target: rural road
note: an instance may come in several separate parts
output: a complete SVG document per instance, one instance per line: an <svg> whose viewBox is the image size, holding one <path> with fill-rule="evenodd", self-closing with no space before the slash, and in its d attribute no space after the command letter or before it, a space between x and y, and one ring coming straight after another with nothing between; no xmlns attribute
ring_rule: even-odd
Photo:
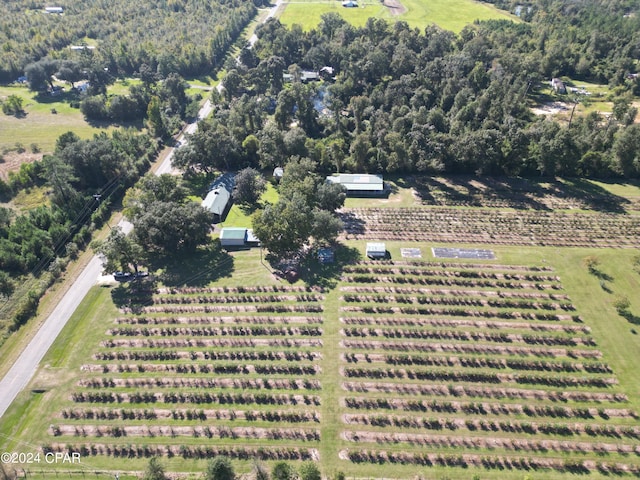
<svg viewBox="0 0 640 480"><path fill-rule="evenodd" d="M90 289L96 282L102 271L102 263L98 256L94 256L53 311L47 318L36 334L23 351L11 368L0 382L0 419L17 396L27 385L34 375L42 359ZM178 145L184 144L186 140L185 134L193 134L197 129L197 122L209 116L214 107L208 99L199 111L197 119L192 123L187 125L177 139ZM176 148L172 148L155 172L156 175L172 172L171 161ZM268 15L262 20L262 24L274 16L283 0L277 0L274 6L270 8ZM132 225L123 219L119 224L125 232L130 231ZM257 39L255 33L249 40L250 45L256 43ZM216 87L221 90L222 82Z"/></svg>
<svg viewBox="0 0 640 480"><path fill-rule="evenodd" d="M0 419L17 396L26 386L34 375L40 362L83 299L102 273L102 262L98 256L94 256L75 281L26 347L11 368L0 382ZM194 123L188 124L178 138L181 143L185 142L185 132L191 134L197 130L197 121L208 116L212 110L212 104L208 99L199 112L198 117ZM156 171L156 175L172 172L171 161L175 148L172 148ZM127 233L133 228L132 224L123 219L118 225Z"/></svg>

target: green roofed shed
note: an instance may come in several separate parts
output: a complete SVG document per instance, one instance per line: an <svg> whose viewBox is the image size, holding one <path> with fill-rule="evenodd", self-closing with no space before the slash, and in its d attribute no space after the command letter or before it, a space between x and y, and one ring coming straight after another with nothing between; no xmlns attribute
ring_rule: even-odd
<svg viewBox="0 0 640 480"><path fill-rule="evenodd" d="M221 229L220 236L220 242L223 247L234 246L244 246L247 238L247 228L238 228L226 227Z"/></svg>

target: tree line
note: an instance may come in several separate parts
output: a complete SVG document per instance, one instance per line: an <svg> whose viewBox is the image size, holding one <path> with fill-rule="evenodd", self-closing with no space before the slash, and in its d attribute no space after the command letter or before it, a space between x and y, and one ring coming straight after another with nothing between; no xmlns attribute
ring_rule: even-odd
<svg viewBox="0 0 640 480"><path fill-rule="evenodd" d="M634 123L638 109L633 104L633 94L638 88L637 79L629 78L638 54L632 47L638 31L627 27L638 20L626 17L623 5L615 2L604 9L603 18L582 19L583 8L559 10L554 2L537 1L531 22L489 21L467 26L459 36L431 25L422 32L400 21L393 24L371 18L361 29L348 24L336 13L325 14L318 28L305 32L296 25L289 29L272 19L257 29L258 43L243 50L223 81L225 91L213 115L192 138L190 145L176 156L176 163L191 171L238 168L249 165L270 168L283 165L294 156L311 158L323 171L414 172L435 172L544 176L638 177L640 164L635 146L640 140L640 126ZM613 113L608 115L595 112L572 118L569 124L533 114L531 107L549 78L568 75L612 84ZM318 71L326 65L334 69L335 80L304 83L302 70ZM604 35L621 48L596 47ZM580 2L592 9L603 3L599 0ZM599 21L607 30L592 30ZM285 84L283 74L289 74L293 82ZM571 43L565 40L566 31L571 32ZM567 97L570 106L578 99Z"/></svg>
<svg viewBox="0 0 640 480"><path fill-rule="evenodd" d="M0 182L0 190L4 200L8 200L17 192L34 187L43 188L47 191L48 202L21 214L7 207L0 207L0 295L7 298L14 295L18 301L15 311L7 312L8 303L2 304L2 315L8 322L0 325L1 330L6 333L19 327L35 313L41 295L60 275L66 266L90 241L92 231L103 224L122 197L126 189L134 184L142 173L147 170L158 149L158 144L148 135L121 129L110 134L102 133L84 141L71 132L62 135L57 141L54 153L36 162L22 165L18 172L10 175L9 183ZM28 291L22 291L25 285L30 286Z"/></svg>
<svg viewBox="0 0 640 480"><path fill-rule="evenodd" d="M302 463L296 468L288 462L282 461L275 462L270 471L260 460L254 460L252 465L251 478L258 480L321 480L321 473L316 463L311 461L307 461ZM241 477L236 474L235 470L231 461L227 456L219 455L208 460L204 476L205 480L236 480ZM168 476L160 460L156 457L152 457L149 461L142 478L144 480L168 480ZM341 471L335 474L335 480L345 480L345 475Z"/></svg>

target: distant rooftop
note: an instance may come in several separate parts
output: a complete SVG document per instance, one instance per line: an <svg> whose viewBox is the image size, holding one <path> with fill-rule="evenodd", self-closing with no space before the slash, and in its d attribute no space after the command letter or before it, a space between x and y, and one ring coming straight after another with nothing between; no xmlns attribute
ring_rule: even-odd
<svg viewBox="0 0 640 480"><path fill-rule="evenodd" d="M235 187L235 173L228 172L223 174L214 180L209 186L209 190L213 190L220 187L224 187L228 192L232 193Z"/></svg>
<svg viewBox="0 0 640 480"><path fill-rule="evenodd" d="M384 189L384 183L382 175L372 174L338 174L338 175L327 176L327 181L334 183L338 183L344 186L349 191L377 191L382 192Z"/></svg>

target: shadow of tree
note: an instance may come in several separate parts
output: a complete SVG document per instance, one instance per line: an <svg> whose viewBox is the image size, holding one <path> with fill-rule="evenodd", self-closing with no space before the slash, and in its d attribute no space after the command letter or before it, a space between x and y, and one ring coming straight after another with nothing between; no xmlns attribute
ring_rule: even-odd
<svg viewBox="0 0 640 480"><path fill-rule="evenodd" d="M129 308L134 313L140 313L143 307L153 303L152 297L156 290L156 283L153 278L148 277L133 280L128 282L120 282L117 287L113 288L111 292L112 302L119 308Z"/></svg>
<svg viewBox="0 0 640 480"><path fill-rule="evenodd" d="M439 177L417 177L415 181L415 189L423 204L451 206L459 205L468 206L506 206L517 209L529 209L549 211L559 208L579 208L610 213L624 213L631 202L625 198L610 192L601 186L587 180L576 178L564 179L548 178L534 179L518 177L494 177L459 175L451 175Z"/></svg>
<svg viewBox="0 0 640 480"><path fill-rule="evenodd" d="M166 286L204 286L218 279L231 276L234 269L233 257L221 249L218 241L208 246L191 253L185 253L174 255L155 255L151 256L148 263L151 271L162 271L157 277Z"/></svg>
<svg viewBox="0 0 640 480"><path fill-rule="evenodd" d="M310 253L301 261L299 269L301 279L308 285L326 288L333 288L337 285L345 265L349 265L361 260L362 256L358 249L339 244L334 247L334 262L326 264L320 263L314 251Z"/></svg>
<svg viewBox="0 0 640 480"><path fill-rule="evenodd" d="M614 278L610 275L604 272L603 272L597 268L594 267L589 269L589 272L597 278L602 282L608 281L609 282L613 282ZM604 288L603 286L603 290L608 291Z"/></svg>
<svg viewBox="0 0 640 480"><path fill-rule="evenodd" d="M640 325L640 316L634 315L631 311L627 310L621 310L623 311L619 311L619 314L629 322L632 324L636 325Z"/></svg>
<svg viewBox="0 0 640 480"><path fill-rule="evenodd" d="M342 221L344 225L344 232L348 234L355 235L360 235L365 233L365 222L352 213L350 212L339 212L338 215Z"/></svg>

